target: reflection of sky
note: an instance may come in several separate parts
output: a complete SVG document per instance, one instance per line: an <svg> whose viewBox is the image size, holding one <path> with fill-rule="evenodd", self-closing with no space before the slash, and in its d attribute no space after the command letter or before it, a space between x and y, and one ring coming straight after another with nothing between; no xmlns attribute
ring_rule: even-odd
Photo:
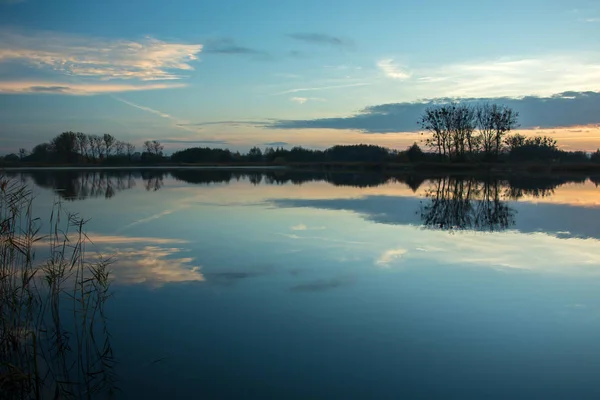
<svg viewBox="0 0 600 400"><path fill-rule="evenodd" d="M111 327L127 378L123 386L143 397L186 397L199 394L224 398L392 398L405 397L506 398L518 393L526 398L592 398L600 394L596 382L600 359L597 335L600 328L600 277L599 208L589 205L528 201L510 204L516 211L516 225L506 232L449 232L419 227L419 201L402 185L365 189L332 186L321 182L282 186L252 185L244 180L227 185L193 186L166 179L163 189L147 192L142 183L110 199L93 199L66 203L68 209L91 219L87 228L98 249L117 258L113 268L116 295L111 307ZM51 194L42 191L37 200L42 208L50 204ZM562 198L577 198L576 192L563 192ZM588 197L596 187L584 186ZM394 188L403 195L392 197Z"/></svg>

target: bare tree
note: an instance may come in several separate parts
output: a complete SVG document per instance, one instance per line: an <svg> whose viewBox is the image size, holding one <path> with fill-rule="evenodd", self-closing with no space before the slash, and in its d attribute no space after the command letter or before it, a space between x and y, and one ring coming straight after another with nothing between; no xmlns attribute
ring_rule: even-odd
<svg viewBox="0 0 600 400"><path fill-rule="evenodd" d="M117 140L115 143L114 148L115 146L115 151L116 155L121 156L125 154L124 151L126 145L125 142Z"/></svg>
<svg viewBox="0 0 600 400"><path fill-rule="evenodd" d="M432 134L432 137L426 140L426 144L429 148L437 150L438 155L441 157L447 155L448 139L448 133L444 119L444 110L439 107L428 107L420 119L419 124L423 130L424 129Z"/></svg>
<svg viewBox="0 0 600 400"><path fill-rule="evenodd" d="M105 153L107 157L111 155L111 152L115 145L116 140L112 135L108 134L104 134L102 137L104 144Z"/></svg>
<svg viewBox="0 0 600 400"><path fill-rule="evenodd" d="M498 157L502 149L503 138L513 129L517 126L518 113L507 107L494 104L484 103L477 108L476 113L476 120L483 153L488 159L492 156Z"/></svg>
<svg viewBox="0 0 600 400"><path fill-rule="evenodd" d="M89 138L90 149L92 154L93 159L102 158L103 156L103 139L101 136L97 135L90 135Z"/></svg>
<svg viewBox="0 0 600 400"><path fill-rule="evenodd" d="M153 141L145 141L144 144L144 148L146 152L151 154L155 156L162 156L164 148L164 146L159 142L155 140L151 140Z"/></svg>
<svg viewBox="0 0 600 400"><path fill-rule="evenodd" d="M86 158L87 160L89 157L88 150L89 140L88 136L85 133L79 132L76 133L77 138L78 150L81 156Z"/></svg>
<svg viewBox="0 0 600 400"><path fill-rule="evenodd" d="M136 146L130 143L125 143L126 153L128 157L129 161L131 161L136 148Z"/></svg>
<svg viewBox="0 0 600 400"><path fill-rule="evenodd" d="M426 145L432 149L435 149L440 156L448 157L452 159L464 159L468 153L470 155L477 150L477 142L474 137L473 133L475 129L475 112L473 108L466 104L452 103L429 107L425 111L419 122L420 126L431 133L433 137L426 139Z"/></svg>
<svg viewBox="0 0 600 400"><path fill-rule="evenodd" d="M22 160L26 157L27 153L27 150L24 148L20 148L19 151L19 156L20 160Z"/></svg>

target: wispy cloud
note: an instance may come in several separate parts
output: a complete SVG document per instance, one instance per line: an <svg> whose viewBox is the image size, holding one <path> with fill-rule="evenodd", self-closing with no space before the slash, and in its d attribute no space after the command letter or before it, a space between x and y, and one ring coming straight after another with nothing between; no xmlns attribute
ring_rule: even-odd
<svg viewBox="0 0 600 400"><path fill-rule="evenodd" d="M139 109L159 116L166 119L175 120L172 116L166 113L153 109L149 107L142 106L113 95L111 97L118 101L131 106Z"/></svg>
<svg viewBox="0 0 600 400"><path fill-rule="evenodd" d="M369 85L369 83L361 82L363 83L356 83L339 85L325 86L319 87L297 88L275 93L275 95L279 95L295 93L303 92L308 91L318 91L343 88L351 87L364 86Z"/></svg>
<svg viewBox="0 0 600 400"><path fill-rule="evenodd" d="M196 140L192 139L160 139L160 142L166 144L205 144L220 145L224 145L229 144L229 142L224 140L220 140L200 139Z"/></svg>
<svg viewBox="0 0 600 400"><path fill-rule="evenodd" d="M393 59L384 59L377 62L377 65L380 70L382 70L387 77L398 80L405 80L411 78L411 74L407 71L400 67L395 63Z"/></svg>
<svg viewBox="0 0 600 400"><path fill-rule="evenodd" d="M429 77L427 81L422 80L414 82L410 89L419 97L488 97L511 96L515 97L529 95L546 96L566 91L577 91L600 90L600 53L583 53L566 55L545 55L527 58L508 58L458 63L447 65L420 68L415 76L420 78Z"/></svg>
<svg viewBox="0 0 600 400"><path fill-rule="evenodd" d="M274 147L280 147L291 146L291 144L287 142L279 141L274 141L276 142L271 142L263 143L264 145Z"/></svg>
<svg viewBox="0 0 600 400"><path fill-rule="evenodd" d="M296 225L289 228L293 231L299 231L318 230L325 230L326 228L321 226L315 227L310 227L306 225L301 223L301 224Z"/></svg>
<svg viewBox="0 0 600 400"><path fill-rule="evenodd" d="M18 94L37 93L69 95L91 95L117 93L137 91L171 89L176 89L185 87L186 85L182 83L152 83L136 84L114 83L95 83L91 82L87 83L73 83L59 82L37 81L0 81L0 93L7 94Z"/></svg>
<svg viewBox="0 0 600 400"><path fill-rule="evenodd" d="M354 45L353 41L330 35L321 33L294 33L287 36L295 40L300 41L311 44L320 45L327 45L341 47L346 47Z"/></svg>
<svg viewBox="0 0 600 400"><path fill-rule="evenodd" d="M190 127L188 121L181 120L171 115L155 109L137 104L127 100L115 95L111 95L112 98L122 103L130 106L147 112L169 120L173 122L173 127L191 132L197 132L202 128L196 128Z"/></svg>
<svg viewBox="0 0 600 400"><path fill-rule="evenodd" d="M589 23L596 23L600 22L600 18L588 18L583 20L586 22Z"/></svg>
<svg viewBox="0 0 600 400"><path fill-rule="evenodd" d="M206 43L204 48L204 52L210 54L233 55L241 55L260 56L264 57L268 55L268 53L264 51L253 48L240 45L236 43L234 39L230 38L222 38L218 39L214 39Z"/></svg>
<svg viewBox="0 0 600 400"><path fill-rule="evenodd" d="M71 35L37 31L24 33L2 30L0 34L0 62L15 61L42 68L48 68L72 76L97 78L101 80L122 79L136 79L144 81L180 79L184 76L175 71L193 71L191 62L197 59L204 46L197 44L169 43L149 37L137 41L123 40L108 40Z"/></svg>
<svg viewBox="0 0 600 400"><path fill-rule="evenodd" d="M208 126L214 125L237 126L263 126L269 122L267 121L262 121L240 120L226 120L222 121L208 121L204 122L194 123L178 124L181 126Z"/></svg>
<svg viewBox="0 0 600 400"><path fill-rule="evenodd" d="M315 97L293 97L289 99L291 100L289 101L295 102L299 104L303 104L307 102L308 101L325 101L324 99Z"/></svg>

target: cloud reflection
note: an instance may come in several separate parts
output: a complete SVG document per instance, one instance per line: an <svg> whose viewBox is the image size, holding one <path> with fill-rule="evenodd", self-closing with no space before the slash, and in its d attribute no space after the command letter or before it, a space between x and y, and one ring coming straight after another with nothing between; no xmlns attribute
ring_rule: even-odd
<svg viewBox="0 0 600 400"><path fill-rule="evenodd" d="M116 260L111 269L112 277L116 283L125 285L138 284L143 284L155 287L160 287L168 283L188 282L193 281L200 282L205 281L205 277L200 271L200 266L192 266L194 259L190 257L177 257L185 249L154 246L145 246L141 248L106 248Z"/></svg>

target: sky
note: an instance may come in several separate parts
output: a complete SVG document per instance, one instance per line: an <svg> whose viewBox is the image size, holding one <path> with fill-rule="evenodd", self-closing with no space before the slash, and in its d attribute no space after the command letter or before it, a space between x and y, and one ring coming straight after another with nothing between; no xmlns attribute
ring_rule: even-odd
<svg viewBox="0 0 600 400"><path fill-rule="evenodd" d="M96 134L107 133L140 146L146 139L164 142L167 152L191 146L226 147L237 150L274 145L322 148L337 144L366 143L402 148L422 139L416 120L427 105L445 98L505 103L520 112L520 133L553 135L563 149L594 150L600 146L600 2L593 0L508 0L501 2L466 0L445 1L351 0L256 1L131 0L126 2L113 0L0 0L0 154L33 147L67 130Z"/></svg>

